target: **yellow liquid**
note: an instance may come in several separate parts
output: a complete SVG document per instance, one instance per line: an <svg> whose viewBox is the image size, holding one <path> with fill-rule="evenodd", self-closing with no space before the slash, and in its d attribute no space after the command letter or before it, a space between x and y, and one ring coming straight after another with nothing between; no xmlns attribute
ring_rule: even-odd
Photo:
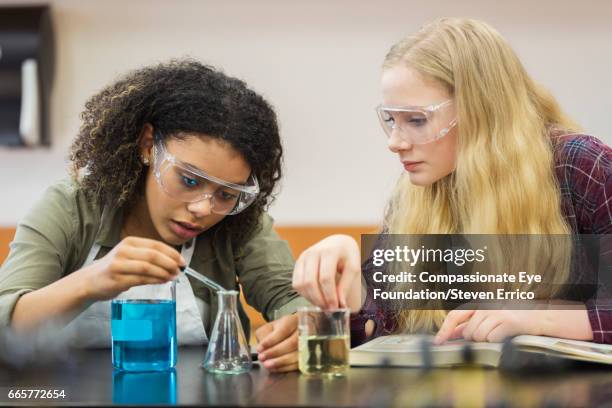
<svg viewBox="0 0 612 408"><path fill-rule="evenodd" d="M299 336L299 369L303 374L315 376L340 376L345 374L349 367L349 348L350 350L349 336Z"/></svg>

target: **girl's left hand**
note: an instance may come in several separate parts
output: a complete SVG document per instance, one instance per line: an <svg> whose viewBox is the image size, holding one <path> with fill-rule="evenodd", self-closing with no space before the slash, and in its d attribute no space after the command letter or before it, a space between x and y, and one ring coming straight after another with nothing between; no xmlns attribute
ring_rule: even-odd
<svg viewBox="0 0 612 408"><path fill-rule="evenodd" d="M434 344L440 344L450 339L464 338L466 340L480 342L501 342L507 337L524 334L533 335L540 335L542 320L546 317L542 315L543 310L453 310L447 315L434 340Z"/></svg>
<svg viewBox="0 0 612 408"><path fill-rule="evenodd" d="M258 355L258 360L263 363L263 366L271 372L284 372L298 370L298 318L296 313L292 315L285 316L277 320L269 322L259 328L255 333L258 343L257 349Z"/></svg>

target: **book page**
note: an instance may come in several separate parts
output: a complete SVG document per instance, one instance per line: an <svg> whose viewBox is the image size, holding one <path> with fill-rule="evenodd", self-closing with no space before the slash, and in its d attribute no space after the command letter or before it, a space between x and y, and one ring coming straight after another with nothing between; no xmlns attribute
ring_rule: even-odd
<svg viewBox="0 0 612 408"><path fill-rule="evenodd" d="M411 335L399 335L381 336L357 348L362 351L381 352L420 352L424 346L423 342L428 342L433 352L440 351L457 351L462 350L467 344L475 350L486 349L492 349L501 351L502 343L472 342L466 341L462 339L451 340L441 345L432 345L433 336Z"/></svg>
<svg viewBox="0 0 612 408"><path fill-rule="evenodd" d="M519 346L523 345L526 346L535 347L552 350L563 353L594 358L599 361L612 363L612 345L608 345L589 342L542 336L521 335L514 338L512 342Z"/></svg>

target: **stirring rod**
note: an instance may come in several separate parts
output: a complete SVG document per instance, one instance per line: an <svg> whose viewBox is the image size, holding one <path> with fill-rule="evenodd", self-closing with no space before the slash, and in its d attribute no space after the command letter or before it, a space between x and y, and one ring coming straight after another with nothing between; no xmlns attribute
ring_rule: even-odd
<svg viewBox="0 0 612 408"><path fill-rule="evenodd" d="M189 275L198 280L208 287L216 291L226 291L226 289L219 284L213 280L203 275L191 268L187 266L179 268L188 275Z"/></svg>

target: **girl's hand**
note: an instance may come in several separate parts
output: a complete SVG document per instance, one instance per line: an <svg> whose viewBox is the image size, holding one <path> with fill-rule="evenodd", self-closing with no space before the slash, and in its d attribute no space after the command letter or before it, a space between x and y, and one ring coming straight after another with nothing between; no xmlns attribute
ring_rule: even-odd
<svg viewBox="0 0 612 408"><path fill-rule="evenodd" d="M544 320L546 310L453 310L447 315L434 340L434 344L440 344L450 339L463 338L470 341L483 342L501 342L507 337L524 334L533 335L542 335L541 324Z"/></svg>
<svg viewBox="0 0 612 408"><path fill-rule="evenodd" d="M313 304L325 309L330 308L348 307L353 312L357 312L362 307L360 251L358 246L354 239L346 235L332 235L309 248L301 254L296 263L293 275L293 286L296 291Z"/></svg>
<svg viewBox="0 0 612 408"><path fill-rule="evenodd" d="M255 334L259 344L257 345L258 360L263 363L264 367L272 372L284 372L298 370L298 318L296 313L265 324L258 329Z"/></svg>
<svg viewBox="0 0 612 408"><path fill-rule="evenodd" d="M122 292L134 286L149 284L161 284L177 278L180 272L180 267L185 265L185 261L175 249L159 241L135 237L127 237L112 249L107 255L88 266L76 272L83 276L87 298L95 301L112 299Z"/></svg>

